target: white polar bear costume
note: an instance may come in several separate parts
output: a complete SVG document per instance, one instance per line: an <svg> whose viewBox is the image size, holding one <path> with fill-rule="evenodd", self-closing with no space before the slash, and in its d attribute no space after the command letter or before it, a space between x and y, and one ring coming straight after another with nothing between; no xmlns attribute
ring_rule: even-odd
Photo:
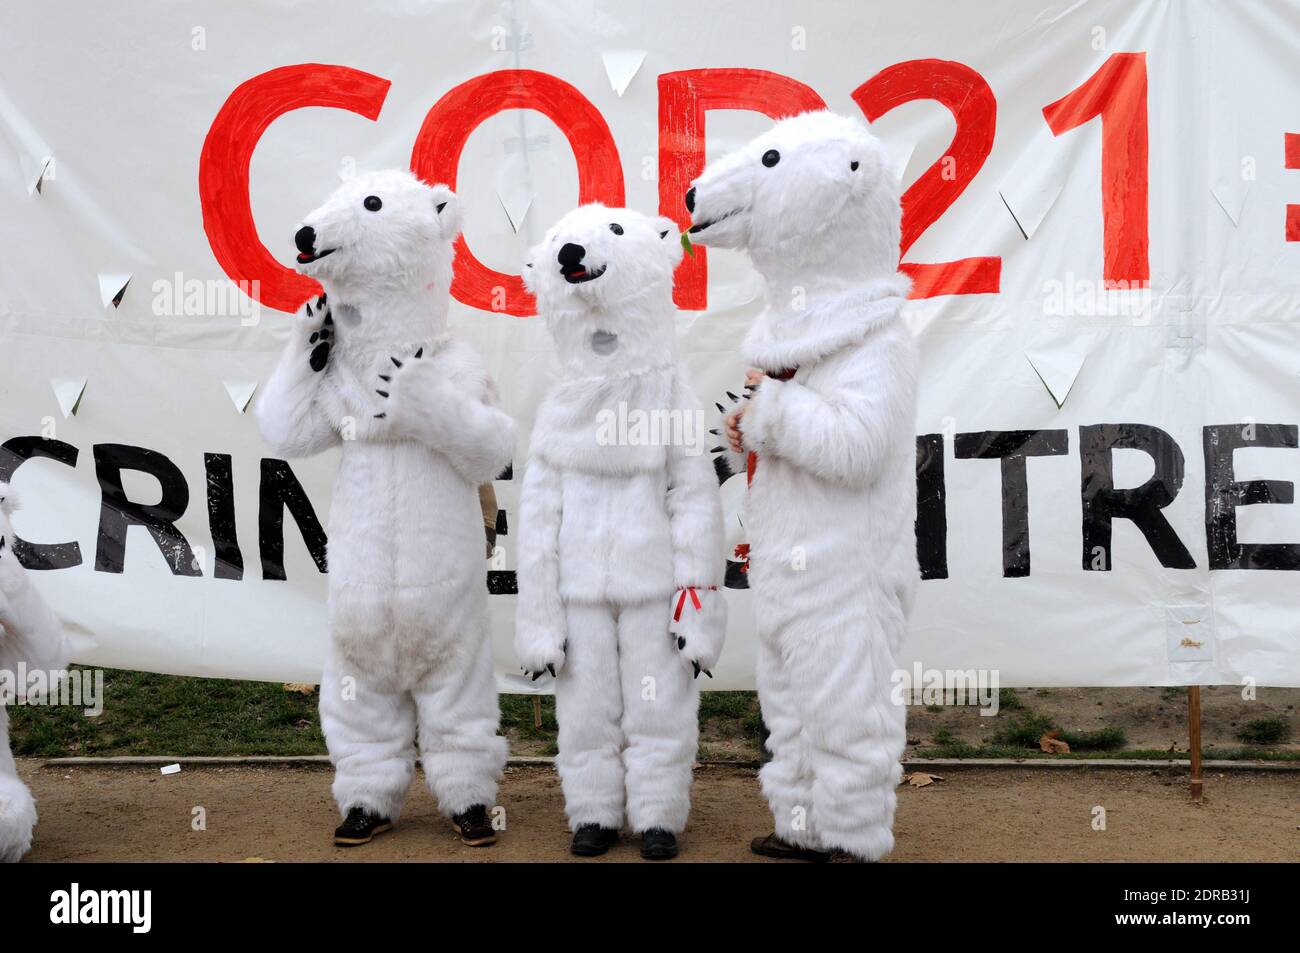
<svg viewBox="0 0 1300 953"><path fill-rule="evenodd" d="M897 271L900 222L899 188L882 147L861 122L820 111L785 119L743 148L708 165L686 197L693 216L692 237L706 245L747 250L767 285L768 305L743 342L744 359L768 375L751 393L740 422L745 449L757 455L745 512L750 538L749 579L759 631L758 687L772 758L760 774L780 839L791 845L874 860L891 851L895 793L905 741L905 708L891 702L891 680L919 575L914 544L917 359L913 338L899 314L910 284Z"/></svg>
<svg viewBox="0 0 1300 953"><path fill-rule="evenodd" d="M63 629L50 609L35 589L13 550L14 536L9 517L18 502L7 483L0 483L0 669L20 694L26 689L26 680L20 677L20 666L28 672L43 671L51 685L66 666L66 647ZM14 699L5 699L6 705L0 705L0 862L16 862L28 851L37 817L36 806L29 790L18 776L9 743L7 703Z"/></svg>
<svg viewBox="0 0 1300 953"><path fill-rule="evenodd" d="M412 777L417 738L427 780L443 813L452 817L480 804L491 809L506 755L506 739L497 736L499 717L489 639L479 485L494 479L509 464L515 445L515 423L496 406L495 388L472 349L451 337L447 327L452 250L460 219L456 198L446 186L429 186L403 170L355 176L305 219L296 236L299 270L321 281L327 293L304 307L280 362L264 389L256 414L266 443L280 454L301 458L340 444L342 451L328 524L330 649L321 684L320 719L336 774L332 791L343 815L356 806L395 822Z"/></svg>
<svg viewBox="0 0 1300 953"><path fill-rule="evenodd" d="M721 509L716 475L707 452L703 414L674 357L673 271L683 254L676 225L670 221L593 203L566 214L531 253L524 275L556 344L563 375L539 408L520 498L516 650L526 671L559 670L555 687L559 735L557 764L572 830L589 824L616 831L627 821L633 832L681 832L688 818L690 778L698 737L698 673L712 669L722 648L726 619Z"/></svg>

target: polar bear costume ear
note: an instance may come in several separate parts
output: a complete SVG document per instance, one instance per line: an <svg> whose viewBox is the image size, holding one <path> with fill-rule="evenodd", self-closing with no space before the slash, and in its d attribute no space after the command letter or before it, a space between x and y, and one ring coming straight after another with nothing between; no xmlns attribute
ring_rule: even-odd
<svg viewBox="0 0 1300 953"><path fill-rule="evenodd" d="M448 185L442 184L431 185L432 199L438 217L440 232L444 239L454 239L462 229L462 211L458 198Z"/></svg>
<svg viewBox="0 0 1300 953"><path fill-rule="evenodd" d="M674 268L679 264L684 255L684 247L681 240L681 229L675 221L665 216L657 216L651 221L658 234Z"/></svg>

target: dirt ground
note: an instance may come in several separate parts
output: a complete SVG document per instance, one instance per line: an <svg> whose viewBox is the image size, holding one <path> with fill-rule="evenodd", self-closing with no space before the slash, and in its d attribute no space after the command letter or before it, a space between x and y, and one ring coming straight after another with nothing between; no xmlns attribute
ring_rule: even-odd
<svg viewBox="0 0 1300 953"><path fill-rule="evenodd" d="M1123 748L1184 752L1189 751L1186 696L1182 689L1142 688L1023 688L1015 690L1023 711L1004 709L999 717L982 717L976 709L948 704L932 711L922 706L908 707L907 728L911 752L924 757L923 747L930 743L936 731L946 728L957 740L975 745L987 744L1008 719L1029 711L1048 716L1059 726L1080 733L1109 728L1121 728L1127 741ZM1252 699L1242 699L1242 688L1231 686L1208 686L1201 688L1203 746L1236 749L1244 743L1236 736L1243 726L1255 719L1272 718L1287 722L1293 731L1289 740L1270 746L1275 751L1300 751L1300 722L1297 718L1300 688L1259 688Z"/></svg>
<svg viewBox="0 0 1300 953"><path fill-rule="evenodd" d="M507 828L496 847L475 850L461 846L417 779L399 826L370 845L346 850L333 847L329 836L338 819L329 795L330 776L326 767L274 766L188 767L179 774L163 776L156 767L45 767L27 759L19 764L37 799L41 817L29 861L533 861L571 861L559 785L551 766L509 767L499 799L507 812ZM943 771L945 779L920 788L900 787L894 861L1294 861L1300 858L1300 772L1209 774L1201 804L1189 799L1185 772L1161 768L1134 770L976 769ZM752 767L707 765L697 769L691 826L683 837L680 862L738 862L756 860L747 850L748 839L771 828ZM639 861L633 838L626 838L603 862ZM1095 807L1105 808L1106 830L1093 830ZM206 831L191 830L197 807L206 813Z"/></svg>

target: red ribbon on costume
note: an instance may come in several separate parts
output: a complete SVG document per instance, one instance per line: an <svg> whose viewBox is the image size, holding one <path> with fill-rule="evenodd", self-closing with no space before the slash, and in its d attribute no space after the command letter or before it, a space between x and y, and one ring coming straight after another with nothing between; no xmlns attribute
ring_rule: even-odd
<svg viewBox="0 0 1300 953"><path fill-rule="evenodd" d="M673 621L675 622L679 621L684 608L687 595L689 594L696 612L702 610L702 604L698 596L696 587L686 587L680 591L680 595L674 612ZM706 588L712 590L716 590L717 586L710 586Z"/></svg>

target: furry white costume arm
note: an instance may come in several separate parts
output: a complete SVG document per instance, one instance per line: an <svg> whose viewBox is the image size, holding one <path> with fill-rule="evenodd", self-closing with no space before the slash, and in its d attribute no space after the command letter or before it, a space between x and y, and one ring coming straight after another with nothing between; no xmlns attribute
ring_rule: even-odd
<svg viewBox="0 0 1300 953"><path fill-rule="evenodd" d="M36 590L13 550L13 532L8 516L16 507L16 498L6 483L0 483L0 627L0 669L15 671L19 662L23 662L29 670L60 670L66 667L66 646L63 628L49 607ZM19 685L20 695L25 686Z"/></svg>
<svg viewBox="0 0 1300 953"><path fill-rule="evenodd" d="M325 375L333 342L334 325L324 295L315 301L316 309L309 301L294 319L289 341L276 368L264 387L256 408L257 422L264 441L273 452L289 458L313 456L339 442L338 433L319 403L320 384Z"/></svg>
<svg viewBox="0 0 1300 953"><path fill-rule="evenodd" d="M753 393L740 424L746 448L761 456L777 456L826 480L851 487L866 487L876 478L881 462L913 428L914 386L906 375L891 374L888 360L859 348L854 354L838 358L849 362L836 377L833 388L818 390L793 380L764 379Z"/></svg>
<svg viewBox="0 0 1300 953"><path fill-rule="evenodd" d="M672 533L675 591L670 607L672 614L671 633L684 657L691 663L697 677L702 670L710 675L722 649L727 621L726 600L721 590L725 566L723 521L717 476L704 446L684 447L675 444L669 447L667 506ZM679 401L677 405L695 408L695 400Z"/></svg>
<svg viewBox="0 0 1300 953"><path fill-rule="evenodd" d="M559 536L562 514L562 491L559 472L546 464L536 453L527 462L520 494L517 543L518 564L516 576L518 588L516 619L515 650L523 668L536 678L548 668L553 674L564 658L566 640L565 615L559 587Z"/></svg>
<svg viewBox="0 0 1300 953"><path fill-rule="evenodd" d="M453 361L430 360L421 347L405 358L393 358L378 392L387 396L384 405L390 434L426 445L446 456L458 473L468 482L476 486L495 479L512 460L516 441L515 420L495 405L495 389L484 372L459 349Z"/></svg>

